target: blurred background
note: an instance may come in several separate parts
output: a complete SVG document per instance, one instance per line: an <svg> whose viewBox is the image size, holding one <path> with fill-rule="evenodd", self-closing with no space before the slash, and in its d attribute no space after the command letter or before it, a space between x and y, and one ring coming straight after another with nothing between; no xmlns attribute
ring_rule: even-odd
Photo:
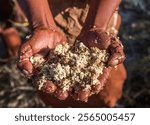
<svg viewBox="0 0 150 125"><path fill-rule="evenodd" d="M124 85L123 92L121 99L117 103L116 107L150 107L150 6L150 0L123 0L120 7L120 13L122 17L122 21L121 28L119 34L121 40L125 48L126 57L125 66L127 70L128 76L126 81ZM15 0L9 1L11 0L1 0L0 3L0 107L47 107L38 97L34 88L32 85L31 81L26 79L23 75L17 68L16 64L17 60L16 56L17 54L17 50L22 41L24 41L26 35L30 34L30 32L26 18L20 9L18 5ZM54 14L56 21L62 18L55 10ZM71 37L68 32L67 37L68 39L72 40L72 35ZM85 4L85 8L89 5ZM58 23L59 26L59 20Z"/></svg>

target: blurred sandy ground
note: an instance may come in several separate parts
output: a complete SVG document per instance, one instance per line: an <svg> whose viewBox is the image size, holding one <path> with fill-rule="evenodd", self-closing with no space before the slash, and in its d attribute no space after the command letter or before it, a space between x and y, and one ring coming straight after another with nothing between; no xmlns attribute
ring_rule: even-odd
<svg viewBox="0 0 150 125"><path fill-rule="evenodd" d="M122 26L119 35L124 44L127 57L125 64L128 72L128 78L125 84L123 94L116 107L150 107L150 83L149 85L150 77L150 36L149 37L150 31L150 9L148 9L150 5L150 0L124 0L121 5L120 10L123 20ZM5 45L3 43L2 39L0 39L0 98L0 107L46 107L44 103L39 99L30 81L25 79L21 72L17 70L16 63L16 58L6 58L7 53ZM82 0L79 2L74 3L73 0L67 0L71 3L69 3L73 9L69 9L68 4L61 6L58 10L55 6L55 4L58 4L56 0L53 4L52 9L55 9L53 13L57 22L57 24L60 28L65 27L63 30L66 34L69 41L73 41L79 32L85 19L85 16L88 10L88 6L86 0ZM25 38L23 37L29 33L24 32L20 29L19 29L21 37ZM66 11L60 13L60 9ZM84 10L81 8L84 6ZM71 28L73 30L68 30Z"/></svg>

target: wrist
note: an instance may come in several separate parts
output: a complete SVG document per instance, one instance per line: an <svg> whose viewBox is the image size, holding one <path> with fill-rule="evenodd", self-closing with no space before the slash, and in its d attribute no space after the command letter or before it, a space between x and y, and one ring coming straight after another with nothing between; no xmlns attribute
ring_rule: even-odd
<svg viewBox="0 0 150 125"><path fill-rule="evenodd" d="M39 27L47 27L47 28L52 25L55 26L56 26L55 22L54 21L53 16L50 9L49 5L48 0L36 0L36 3L35 0L18 0L20 4L24 10L25 13L28 19L31 29L33 29L33 30Z"/></svg>
<svg viewBox="0 0 150 125"><path fill-rule="evenodd" d="M34 16L31 21L31 26L33 30L38 28L43 27L47 28L52 27L56 28L56 25L53 19L48 17L51 17L49 16L48 16L44 15L46 16L41 15L41 16L37 18L38 17L34 18Z"/></svg>
<svg viewBox="0 0 150 125"><path fill-rule="evenodd" d="M54 32L59 31L59 30L56 26L50 25L48 26L42 25L37 27L33 30L36 31L42 31L46 30L49 31L47 30Z"/></svg>
<svg viewBox="0 0 150 125"><path fill-rule="evenodd" d="M88 29L90 28L88 27L93 27L95 26L104 31L106 31L108 24L112 16L115 11L115 10L119 5L121 1L122 0L117 0L111 1L113 0L91 0L90 4L90 8L88 14L84 25L83 30L84 31Z"/></svg>

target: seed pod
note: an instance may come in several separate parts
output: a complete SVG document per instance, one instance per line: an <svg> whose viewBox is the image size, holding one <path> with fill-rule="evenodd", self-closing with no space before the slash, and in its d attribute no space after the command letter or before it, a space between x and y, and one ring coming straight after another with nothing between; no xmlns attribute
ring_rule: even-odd
<svg viewBox="0 0 150 125"><path fill-rule="evenodd" d="M68 92L66 91L64 91L60 89L59 89L55 92L55 96L60 100L66 100L68 96Z"/></svg>
<svg viewBox="0 0 150 125"><path fill-rule="evenodd" d="M55 84L50 81L46 81L48 82L45 82L42 88L42 91L48 93L49 94L54 93L57 88Z"/></svg>

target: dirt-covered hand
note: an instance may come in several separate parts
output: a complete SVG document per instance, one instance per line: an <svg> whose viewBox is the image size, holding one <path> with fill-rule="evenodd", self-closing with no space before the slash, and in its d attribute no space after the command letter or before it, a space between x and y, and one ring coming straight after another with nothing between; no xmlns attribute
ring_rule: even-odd
<svg viewBox="0 0 150 125"><path fill-rule="evenodd" d="M65 41L66 40L64 36L56 29L45 28L41 27L41 28L36 29L30 37L25 43L21 45L19 52L18 67L28 76L32 76L33 74L33 67L30 61L30 57L36 55L40 55L44 57L44 58L48 55L49 55L50 50L55 48L57 44L63 44Z"/></svg>
<svg viewBox="0 0 150 125"><path fill-rule="evenodd" d="M83 42L86 46L91 47L99 47L97 48L108 50L109 54L110 52L110 57L108 62L108 66L112 66L110 67L116 66L121 63L125 60L125 55L123 49L123 47L120 40L115 36L113 36L107 32L101 30L101 29L96 28L92 28L90 29L85 32L80 34L78 38L81 42Z"/></svg>
<svg viewBox="0 0 150 125"><path fill-rule="evenodd" d="M26 76L31 77L33 75L37 76L36 75L36 72L33 66L30 61L30 58L33 56L38 56L46 59L47 60L50 54L50 51L54 49L58 44L64 44L66 42L66 38L56 29L43 28L39 28L37 29L36 29L27 41L20 47L19 56L18 66L23 72ZM51 94L54 93L55 89L56 91L57 89L54 83L50 81L46 81L43 86L42 91L45 93ZM35 85L35 87L37 83L36 79L32 81Z"/></svg>
<svg viewBox="0 0 150 125"><path fill-rule="evenodd" d="M125 55L123 49L123 47L119 39L106 32L96 28L91 28L85 32L80 34L78 38L79 41L83 42L86 46L90 48L91 47L99 47L97 48L107 50L110 55L108 60L107 69L106 67L103 71L103 73L99 78L100 84L96 84L98 85L94 87L93 90L94 91L98 93L99 93L101 89L102 89L108 78L112 67L116 66L121 63L125 60ZM86 100L88 97L87 95L87 97L82 100ZM85 95L85 91L84 94L82 95Z"/></svg>

